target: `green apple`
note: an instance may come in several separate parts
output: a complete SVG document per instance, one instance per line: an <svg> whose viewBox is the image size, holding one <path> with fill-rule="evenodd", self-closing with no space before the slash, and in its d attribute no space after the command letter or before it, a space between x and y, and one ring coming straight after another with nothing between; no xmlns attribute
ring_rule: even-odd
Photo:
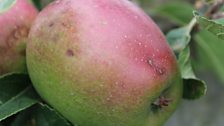
<svg viewBox="0 0 224 126"><path fill-rule="evenodd" d="M0 34L0 75L5 74L11 72L22 72L26 71L25 58L25 48L30 27L37 14L37 10L35 8L29 1L25 0L0 0L0 29L1 27Z"/></svg>
<svg viewBox="0 0 224 126"><path fill-rule="evenodd" d="M80 126L161 126L173 112L180 101L182 94L182 81L176 60L172 51L168 45L164 36L156 24L139 8L128 0L59 0L52 3L43 10L36 19L29 35L29 42L27 46L27 64L31 79L36 89L45 100L71 122Z"/></svg>

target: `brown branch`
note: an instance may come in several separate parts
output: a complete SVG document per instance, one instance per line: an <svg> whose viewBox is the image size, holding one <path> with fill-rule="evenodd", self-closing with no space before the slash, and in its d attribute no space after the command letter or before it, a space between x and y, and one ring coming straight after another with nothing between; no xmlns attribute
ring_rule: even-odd
<svg viewBox="0 0 224 126"><path fill-rule="evenodd" d="M224 5L224 0L217 0L205 14L206 17L211 18L212 18L214 14L218 12L220 8Z"/></svg>

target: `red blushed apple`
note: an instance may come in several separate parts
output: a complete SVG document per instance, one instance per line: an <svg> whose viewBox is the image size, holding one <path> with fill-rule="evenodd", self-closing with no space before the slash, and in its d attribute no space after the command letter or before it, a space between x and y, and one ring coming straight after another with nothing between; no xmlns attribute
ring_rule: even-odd
<svg viewBox="0 0 224 126"><path fill-rule="evenodd" d="M33 5L27 0L1 0L0 3L0 56L0 75L11 72L22 72L26 71L25 58L25 48L30 27L37 14L37 11Z"/></svg>
<svg viewBox="0 0 224 126"><path fill-rule="evenodd" d="M82 126L159 126L163 124L175 109L182 96L182 82L174 54L169 47L163 34L154 22L139 8L128 0L59 0L52 3L40 13L31 29L29 36L29 42L27 46L27 63L32 82L39 93L44 99L64 116L74 124Z"/></svg>

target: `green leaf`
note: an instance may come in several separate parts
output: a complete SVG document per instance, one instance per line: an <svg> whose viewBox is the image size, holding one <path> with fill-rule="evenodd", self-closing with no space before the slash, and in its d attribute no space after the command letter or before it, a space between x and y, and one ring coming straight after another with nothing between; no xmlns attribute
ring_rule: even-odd
<svg viewBox="0 0 224 126"><path fill-rule="evenodd" d="M39 9L37 10L41 10L50 3L54 1L55 0L32 0L34 4L36 7L37 8Z"/></svg>
<svg viewBox="0 0 224 126"><path fill-rule="evenodd" d="M217 74L217 75L223 83L224 85L224 76L223 78L224 72L224 61L223 54L224 44L223 40L219 39L214 35L207 31L204 30L195 35L195 39L197 43L198 47L197 45L198 54L197 59L197 64L201 65L200 66L204 65L204 68L208 69L208 68Z"/></svg>
<svg viewBox="0 0 224 126"><path fill-rule="evenodd" d="M195 99L199 98L205 94L206 92L206 86L204 82L197 78L196 77L193 71L192 66L190 62L190 54L189 45L191 38L190 33L192 30L196 22L196 19L192 19L192 20L187 26L172 30L167 35L167 39L171 47L176 54L177 56L179 65L181 69L181 73L184 84L184 93L183 98L188 99Z"/></svg>
<svg viewBox="0 0 224 126"><path fill-rule="evenodd" d="M180 64L182 79L183 77L184 87L184 91L183 98L188 99L196 99L202 97L200 96L204 96L207 90L207 88L205 82L197 78L196 77L193 71L192 66L190 60L190 51L189 47L186 47L180 54L178 60L179 66Z"/></svg>
<svg viewBox="0 0 224 126"><path fill-rule="evenodd" d="M29 109L24 111L20 113L12 124L11 126L29 126L26 124L30 124L37 126L71 126L67 121L66 119L65 119L54 110L48 106L43 104L39 104Z"/></svg>
<svg viewBox="0 0 224 126"><path fill-rule="evenodd" d="M16 117L14 121L12 122L10 126L35 126L35 124L33 124L34 122L32 118L31 114L33 114L32 109L32 107L30 108L20 112Z"/></svg>
<svg viewBox="0 0 224 126"><path fill-rule="evenodd" d="M195 12L194 13L195 18L196 16L197 21L202 28L207 30L214 34L215 35L219 38L223 40L224 40L224 25L216 22L212 20L210 20L206 18L199 15L199 13Z"/></svg>
<svg viewBox="0 0 224 126"><path fill-rule="evenodd" d="M180 27L182 28L175 29L170 31L167 35L167 40L169 43L169 44L175 53L179 53L187 46L190 41L191 38L189 29L186 27Z"/></svg>
<svg viewBox="0 0 224 126"><path fill-rule="evenodd" d="M40 0L41 2L42 8L43 8L49 4L50 3L56 0Z"/></svg>
<svg viewBox="0 0 224 126"><path fill-rule="evenodd" d="M11 73L4 75L0 77L0 105L2 104L11 98L16 95L24 89L31 83L29 79L27 74L14 73Z"/></svg>
<svg viewBox="0 0 224 126"><path fill-rule="evenodd" d="M32 0L37 9L40 10L42 9L41 0Z"/></svg>
<svg viewBox="0 0 224 126"><path fill-rule="evenodd" d="M223 24L224 26L224 18L219 18L221 19L217 19L214 21L220 24Z"/></svg>
<svg viewBox="0 0 224 126"><path fill-rule="evenodd" d="M13 4L14 6L17 0L0 0L0 14L8 10L12 7L13 7Z"/></svg>
<svg viewBox="0 0 224 126"><path fill-rule="evenodd" d="M187 47L189 43L191 39L191 38L190 34L196 22L195 18L194 20L193 18L192 21L187 25L186 26L171 30L166 36L168 42L171 47L175 53L179 53L178 54L186 48L186 45Z"/></svg>
<svg viewBox="0 0 224 126"><path fill-rule="evenodd" d="M224 12L224 4L220 9L220 11Z"/></svg>
<svg viewBox="0 0 224 126"><path fill-rule="evenodd" d="M60 115L54 110L48 106L46 105L40 104L40 106L36 109L35 110L36 125L37 124L36 126L70 126L70 124Z"/></svg>
<svg viewBox="0 0 224 126"><path fill-rule="evenodd" d="M167 18L175 23L179 24L180 25L185 25L189 22L190 22L193 16L191 12L192 12L194 7L191 5L185 2L170 2L166 4L163 4L153 10L152 11L157 15L162 16Z"/></svg>
<svg viewBox="0 0 224 126"><path fill-rule="evenodd" d="M29 80L28 75L15 73L11 73L13 74L8 74L0 77L0 102L1 100L0 109L0 121L1 121L23 110L29 107L38 102L38 99L36 94L32 87L28 85L30 81Z"/></svg>
<svg viewBox="0 0 224 126"><path fill-rule="evenodd" d="M0 106L0 121L1 121L21 111L37 103L38 101L38 100L34 91L31 87L28 87L25 89L17 95L9 100L9 101L6 102Z"/></svg>

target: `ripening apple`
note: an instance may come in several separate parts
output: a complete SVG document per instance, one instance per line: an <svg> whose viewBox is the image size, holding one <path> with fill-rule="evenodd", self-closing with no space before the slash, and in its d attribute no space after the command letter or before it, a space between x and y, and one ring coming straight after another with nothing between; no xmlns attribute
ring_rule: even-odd
<svg viewBox="0 0 224 126"><path fill-rule="evenodd" d="M27 60L28 70L32 81L37 91L45 100L65 117L74 124L81 126L161 126L173 112L178 104L182 96L182 81L175 57L168 45L164 36L156 24L139 8L128 0L59 0L52 3L48 6L39 14L32 27L29 36L29 42L27 46Z"/></svg>
<svg viewBox="0 0 224 126"><path fill-rule="evenodd" d="M11 72L22 72L26 71L25 58L25 54L26 48L25 50L29 30L31 25L35 18L37 14L37 11L33 5L27 0L0 0L0 75L5 74Z"/></svg>

